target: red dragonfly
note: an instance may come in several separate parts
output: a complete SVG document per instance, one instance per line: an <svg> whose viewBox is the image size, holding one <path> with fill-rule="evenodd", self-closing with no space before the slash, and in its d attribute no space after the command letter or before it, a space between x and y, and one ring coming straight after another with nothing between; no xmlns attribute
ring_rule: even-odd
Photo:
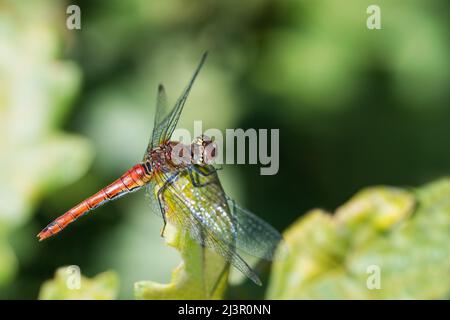
<svg viewBox="0 0 450 320"><path fill-rule="evenodd" d="M242 208L226 195L218 178L217 171L211 163L216 155L216 145L206 136L197 137L190 146L170 140L193 84L207 56L205 52L186 89L168 113L166 94L163 86L159 84L153 132L143 160L124 173L121 177L95 194L78 204L44 228L37 236L41 241L56 234L80 217L106 203L147 186L148 191L158 205L164 224L161 233L162 237L167 222L180 227L187 231L191 237L203 246L212 249L257 284L261 284L260 279L238 252L238 250L256 257L271 260L277 246L282 240L281 235L271 226L250 212Z"/></svg>

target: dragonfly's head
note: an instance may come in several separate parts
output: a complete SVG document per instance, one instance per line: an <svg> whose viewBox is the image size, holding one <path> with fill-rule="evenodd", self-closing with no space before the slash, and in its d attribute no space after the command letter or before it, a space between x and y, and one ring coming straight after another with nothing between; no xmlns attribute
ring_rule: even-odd
<svg viewBox="0 0 450 320"><path fill-rule="evenodd" d="M217 145L212 139L204 135L202 135L196 138L195 138L191 145L192 159L194 164L205 165L212 164L217 155Z"/></svg>

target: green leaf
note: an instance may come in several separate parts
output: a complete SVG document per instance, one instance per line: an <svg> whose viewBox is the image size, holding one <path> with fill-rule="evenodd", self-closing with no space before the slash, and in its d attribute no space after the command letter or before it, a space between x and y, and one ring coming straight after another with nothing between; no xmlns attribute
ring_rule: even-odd
<svg viewBox="0 0 450 320"><path fill-rule="evenodd" d="M45 300L109 300L117 298L119 284L118 277L114 271L107 271L100 274L91 279L85 277L80 274L77 266L70 266L68 267L62 267L57 270L53 279L45 282L41 287L38 299Z"/></svg>
<svg viewBox="0 0 450 320"><path fill-rule="evenodd" d="M314 210L301 219L285 232L285 238L290 250L288 256L274 263L267 298L272 299L412 299L437 299L448 298L450 293L450 284L448 277L450 270L450 185L450 179L445 179L413 191L384 187L369 188L359 193L332 215L320 210Z"/></svg>
<svg viewBox="0 0 450 320"><path fill-rule="evenodd" d="M180 253L183 260L173 271L171 282L167 284L161 284L150 281L143 281L135 283L135 295L137 299L221 299L226 288L229 270L229 266L223 259L215 253L201 246L189 237L187 233L168 224L165 232L165 236L167 244L177 249Z"/></svg>

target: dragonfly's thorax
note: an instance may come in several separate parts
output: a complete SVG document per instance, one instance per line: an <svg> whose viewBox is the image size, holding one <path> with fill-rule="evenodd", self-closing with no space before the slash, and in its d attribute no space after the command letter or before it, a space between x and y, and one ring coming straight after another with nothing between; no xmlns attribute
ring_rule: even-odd
<svg viewBox="0 0 450 320"><path fill-rule="evenodd" d="M167 165L168 159L170 159L170 145L167 143L165 143L151 150L147 158L147 162L151 165L152 170L163 170Z"/></svg>
<svg viewBox="0 0 450 320"><path fill-rule="evenodd" d="M151 167L151 171L155 170L164 172L169 171L174 168L180 167L183 163L180 164L171 160L174 158L173 152L174 153L176 149L175 146L180 146L180 143L172 141L168 141L151 150L147 157L147 167Z"/></svg>
<svg viewBox="0 0 450 320"><path fill-rule="evenodd" d="M194 140L191 144L187 145L177 141L168 141L151 150L147 156L146 165L148 171L153 171L153 170L166 172L175 169L185 168L191 165L198 165L202 166L210 164L214 159L217 153L216 151L217 147L208 137L202 135Z"/></svg>

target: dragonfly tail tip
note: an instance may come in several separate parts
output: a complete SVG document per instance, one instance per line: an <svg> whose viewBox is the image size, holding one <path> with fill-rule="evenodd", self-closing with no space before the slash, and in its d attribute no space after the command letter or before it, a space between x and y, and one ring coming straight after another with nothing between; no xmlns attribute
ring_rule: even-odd
<svg viewBox="0 0 450 320"><path fill-rule="evenodd" d="M39 241L40 242L41 242L47 238L47 236L41 231L38 235L37 233L37 237Z"/></svg>

